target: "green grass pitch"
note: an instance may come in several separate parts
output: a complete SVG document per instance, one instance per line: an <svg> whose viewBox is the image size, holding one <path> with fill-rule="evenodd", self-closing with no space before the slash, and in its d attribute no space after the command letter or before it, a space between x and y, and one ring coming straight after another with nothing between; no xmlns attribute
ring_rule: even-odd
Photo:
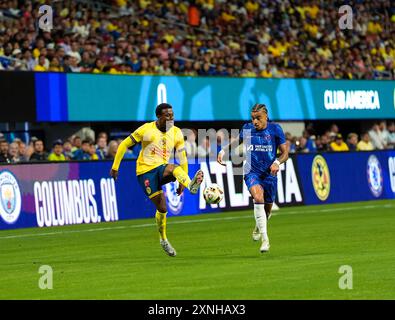
<svg viewBox="0 0 395 320"><path fill-rule="evenodd" d="M172 217L168 219L168 231L169 239L177 250L177 257L172 258L165 255L160 245L153 219L132 220L105 224L56 227L44 229L26 229L0 232L0 299L395 299L395 201L371 201L347 204L283 208L272 216L269 222L270 252L265 254L259 253L259 243L253 242L251 236L254 220L252 211L243 211L182 217ZM37 271L41 265L50 265L53 269L53 290L40 290L38 284L41 275ZM339 267L346 264L352 267L353 290L343 290L339 288Z"/></svg>

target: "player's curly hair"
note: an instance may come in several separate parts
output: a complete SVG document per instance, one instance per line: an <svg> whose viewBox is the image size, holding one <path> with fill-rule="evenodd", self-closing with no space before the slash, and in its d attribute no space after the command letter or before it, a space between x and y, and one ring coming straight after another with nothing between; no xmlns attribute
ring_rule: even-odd
<svg viewBox="0 0 395 320"><path fill-rule="evenodd" d="M156 108L156 109L155 113L157 117L160 117L162 115L162 111L165 109L170 109L168 108L172 109L172 106L170 104L166 103L163 103L159 104Z"/></svg>
<svg viewBox="0 0 395 320"><path fill-rule="evenodd" d="M268 114L268 112L267 108L265 104L261 104L257 103L252 107L252 112L263 111L267 114Z"/></svg>

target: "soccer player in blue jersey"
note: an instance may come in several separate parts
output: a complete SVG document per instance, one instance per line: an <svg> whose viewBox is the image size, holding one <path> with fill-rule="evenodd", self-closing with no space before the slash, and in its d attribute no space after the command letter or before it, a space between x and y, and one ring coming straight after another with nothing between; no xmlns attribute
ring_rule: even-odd
<svg viewBox="0 0 395 320"><path fill-rule="evenodd" d="M277 189L277 174L280 168L280 164L285 162L288 158L288 150L284 133L280 125L268 121L268 114L267 107L263 104L255 104L252 109L251 114L252 121L244 125L238 139L237 139L220 151L217 159L220 164L225 165L223 162L224 155L232 149L243 143L246 151L246 160L243 168L244 176L244 180L254 201L254 213L256 224L253 234L253 240L257 241L261 239L262 243L260 249L261 253L269 251L270 245L267 230L267 224L275 198ZM276 155L279 148L280 154Z"/></svg>

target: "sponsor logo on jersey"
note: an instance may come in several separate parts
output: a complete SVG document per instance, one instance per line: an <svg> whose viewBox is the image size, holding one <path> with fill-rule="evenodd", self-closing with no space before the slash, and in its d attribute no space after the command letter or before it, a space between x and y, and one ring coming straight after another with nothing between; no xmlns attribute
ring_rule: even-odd
<svg viewBox="0 0 395 320"><path fill-rule="evenodd" d="M321 201L325 201L328 197L330 193L330 173L329 168L325 159L320 155L318 155L313 159L311 172L312 176L312 182L315 192L317 196Z"/></svg>
<svg viewBox="0 0 395 320"><path fill-rule="evenodd" d="M2 171L0 174L0 215L3 220L8 224L14 224L18 220L21 210L21 205L22 201L21 194L18 182L14 175L8 171Z"/></svg>
<svg viewBox="0 0 395 320"><path fill-rule="evenodd" d="M383 189L383 178L381 166L379 161L375 155L371 155L368 160L367 165L367 176L369 187L372 193L375 197L379 197L382 193Z"/></svg>
<svg viewBox="0 0 395 320"><path fill-rule="evenodd" d="M247 151L264 152L272 152L273 150L273 146L271 145L250 145L247 147Z"/></svg>

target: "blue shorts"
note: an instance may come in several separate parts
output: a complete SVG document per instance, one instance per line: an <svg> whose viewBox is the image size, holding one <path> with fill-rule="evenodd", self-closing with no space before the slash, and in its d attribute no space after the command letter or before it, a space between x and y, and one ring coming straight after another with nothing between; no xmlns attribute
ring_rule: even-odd
<svg viewBox="0 0 395 320"><path fill-rule="evenodd" d="M143 189L145 193L150 199L161 193L163 193L162 186L172 181L176 180L174 176L171 175L165 178L163 176L167 164L163 164L143 174L137 176L138 182Z"/></svg>
<svg viewBox="0 0 395 320"><path fill-rule="evenodd" d="M264 202L269 204L274 203L276 195L277 189L277 176L273 176L269 174L259 174L252 172L249 173L244 175L244 180L246 184L248 189L255 185L261 185L264 191Z"/></svg>

